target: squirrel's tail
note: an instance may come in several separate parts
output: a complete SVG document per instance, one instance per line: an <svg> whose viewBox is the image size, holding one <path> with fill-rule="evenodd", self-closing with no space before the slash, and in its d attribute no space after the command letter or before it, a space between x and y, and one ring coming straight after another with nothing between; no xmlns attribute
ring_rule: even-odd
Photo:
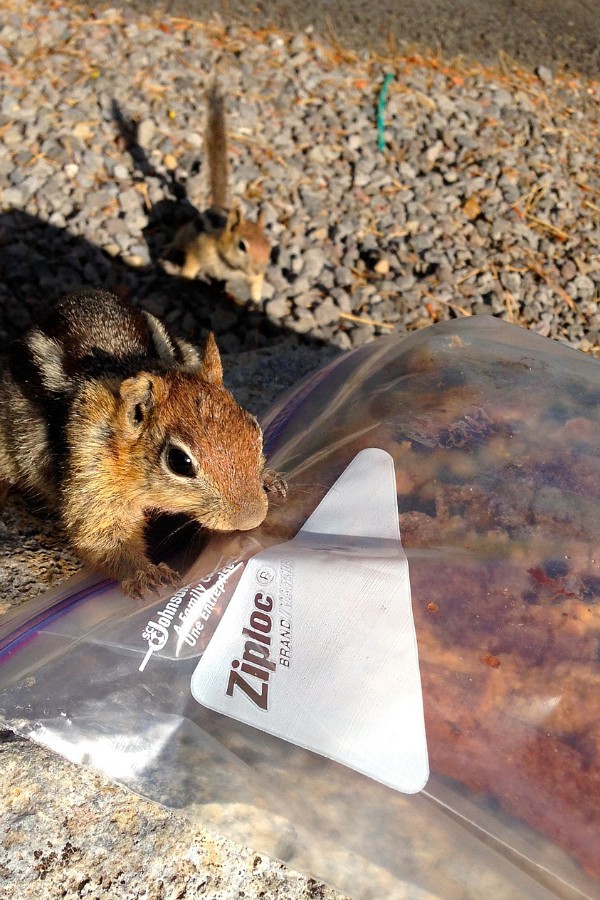
<svg viewBox="0 0 600 900"><path fill-rule="evenodd" d="M207 92L207 122L205 138L205 147L208 165L211 200L211 204L218 207L227 208L228 179L228 158L225 107L224 99L216 79L214 79Z"/></svg>

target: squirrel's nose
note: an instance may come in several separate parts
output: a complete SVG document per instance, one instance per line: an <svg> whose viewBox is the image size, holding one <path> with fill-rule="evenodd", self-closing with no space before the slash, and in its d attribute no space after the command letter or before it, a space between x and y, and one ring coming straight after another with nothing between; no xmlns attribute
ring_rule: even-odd
<svg viewBox="0 0 600 900"><path fill-rule="evenodd" d="M268 501L265 492L261 490L261 494L252 502L246 502L232 513L231 518L231 529L242 531L250 530L259 526L265 519L268 509Z"/></svg>

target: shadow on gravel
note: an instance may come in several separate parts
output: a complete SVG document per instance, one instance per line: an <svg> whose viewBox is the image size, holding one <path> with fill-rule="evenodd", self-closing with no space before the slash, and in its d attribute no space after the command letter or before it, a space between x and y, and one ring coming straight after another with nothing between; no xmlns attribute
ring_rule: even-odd
<svg viewBox="0 0 600 900"><path fill-rule="evenodd" d="M199 280L192 281L169 274L153 261L149 266L132 267L118 257L112 257L93 243L19 210L0 213L0 357L7 343L18 337L65 293L83 286L102 287L148 310L166 322L175 333L199 344L207 330L214 330L221 351L225 354L258 349L292 337L296 343L323 344L279 326L268 319L259 306L238 304L217 284L209 285ZM154 209L155 234L159 246L170 229L163 210Z"/></svg>
<svg viewBox="0 0 600 900"><path fill-rule="evenodd" d="M223 284L184 279L165 270L161 262L178 228L199 213L187 197L185 185L179 182L174 173L160 173L155 169L138 141L138 124L113 100L112 110L116 142L121 152L129 154L138 173L137 184L144 188L146 178L158 179L167 198L153 205L147 199L146 208L148 223L143 232L150 256L150 265L131 266L118 256L114 257L87 240L20 210L0 213L0 360L5 345L19 336L63 294L83 286L103 287L132 302L140 305L167 322L175 333L198 343L207 329L215 332L220 349L224 354L257 349L291 336L298 343L321 345L320 341L299 335L272 322L263 313L260 305L238 303L226 293ZM277 256L277 247L273 247L273 257Z"/></svg>
<svg viewBox="0 0 600 900"><path fill-rule="evenodd" d="M167 252L168 245L180 227L197 216L200 211L189 201L185 185L178 181L173 171L166 175L157 171L150 161L145 151L138 141L139 122L129 117L113 97L112 104L112 114L116 130L116 143L120 151L129 155L135 168L141 175L137 182L145 185L145 179L151 177L157 179L166 195L172 198L163 200L153 205L148 202L147 214L150 219L143 233L153 264L158 265ZM181 264L184 260L172 260Z"/></svg>

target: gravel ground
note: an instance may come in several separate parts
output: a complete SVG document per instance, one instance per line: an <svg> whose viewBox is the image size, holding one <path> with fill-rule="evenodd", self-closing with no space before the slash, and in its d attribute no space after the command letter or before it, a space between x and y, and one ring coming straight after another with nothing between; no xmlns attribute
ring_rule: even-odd
<svg viewBox="0 0 600 900"><path fill-rule="evenodd" d="M71 286L103 283L136 300L194 340L210 324L226 352L263 347L292 333L346 349L392 331L404 332L450 316L485 313L499 315L585 350L599 350L600 186L597 155L600 85L581 78L559 79L543 66L531 75L507 63L499 70L453 65L434 57L377 58L330 47L307 34L253 33L243 27L206 26L189 20L137 18L117 10L83 16L73 9L32 5L22 14L8 4L0 37L0 58L5 83L0 111L0 153L2 272L0 304L6 311L0 339L18 334L39 308ZM203 85L217 69L229 102L234 194L264 208L274 249L263 303L254 309L177 277L177 268L160 261L180 217L206 202L206 176L202 156ZM375 119L378 93L385 73L393 75L385 111L385 149L378 149ZM129 123L136 119L138 144L131 145Z"/></svg>
<svg viewBox="0 0 600 900"><path fill-rule="evenodd" d="M422 55L356 53L319 40L311 30L295 35L107 9L93 13L76 7L0 1L0 350L62 292L81 285L106 286L164 318L179 333L195 341L212 327L225 354L229 381L242 401L258 413L286 387L334 353L390 333L405 333L446 318L477 314L497 315L600 357L600 271L599 84L574 75L560 76L544 65L529 73L504 58L495 69ZM0 865L13 896L216 897L332 897L338 895L273 863L253 867L251 854L233 846L190 855L190 841L214 841L199 830L177 843L181 822L115 789L17 740L0 745L12 779L2 801L6 835L19 833L20 849L6 843ZM263 205L273 246L264 301L253 307L236 289L184 281L162 255L179 222L206 202L206 174L202 151L203 85L217 69L229 102L233 193L245 199L250 212ZM0 521L0 571L4 606L31 596L78 568L52 522L38 518L19 500L10 503ZM152 824L134 836L139 857L122 856L127 885L97 863L99 841L110 858L115 846L102 844L104 822L126 819L118 804ZM64 829L59 782L73 805L99 792L108 804L96 822L78 813L81 884L62 889L75 833ZM184 875L156 889L158 874L148 864L158 850L147 835L164 834L161 852L178 853ZM385 110L384 149L378 149L376 114L379 91L386 75L392 75ZM28 854L35 836L50 848L37 868ZM52 767L46 784L35 774ZM120 847L129 849L125 826Z"/></svg>

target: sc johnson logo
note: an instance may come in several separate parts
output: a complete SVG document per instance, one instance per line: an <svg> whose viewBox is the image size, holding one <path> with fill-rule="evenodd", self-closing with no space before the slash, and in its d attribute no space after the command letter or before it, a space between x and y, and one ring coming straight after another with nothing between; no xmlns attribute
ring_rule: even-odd
<svg viewBox="0 0 600 900"><path fill-rule="evenodd" d="M263 710L268 710L269 684L271 673L275 671L276 664L270 657L272 642L272 613L274 602L271 596L263 592L257 592L254 597L254 608L249 619L249 626L242 629L242 634L248 638L245 643L242 659L232 659L226 695L232 697L236 689L242 692L254 705Z"/></svg>

